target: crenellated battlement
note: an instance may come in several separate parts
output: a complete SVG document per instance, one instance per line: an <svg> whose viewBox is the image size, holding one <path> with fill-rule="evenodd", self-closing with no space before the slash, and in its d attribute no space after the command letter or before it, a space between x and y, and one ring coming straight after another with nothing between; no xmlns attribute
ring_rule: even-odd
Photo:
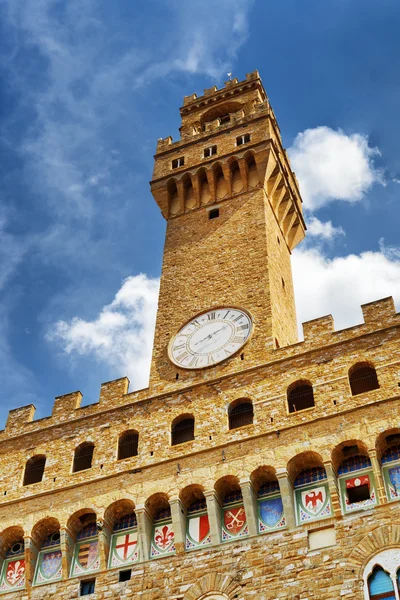
<svg viewBox="0 0 400 600"><path fill-rule="evenodd" d="M243 386L248 389L246 381L250 378L263 378L263 374L279 367L284 372L295 372L294 380L301 378L313 379L309 372L309 366L304 366L305 357L309 361L329 361L339 353L345 356L347 352L354 357L354 347L358 348L360 361L367 357L372 363L376 347L397 339L399 335L400 313L396 313L393 297L388 297L361 306L365 322L339 331L335 331L333 317L328 315L303 323L304 340L293 345L280 348L271 348L268 362L247 369L244 363L242 372L217 378L219 384L225 389L231 386L238 390ZM34 421L35 408L32 404L10 410L5 428L0 434L0 443L4 440L26 434L33 433L83 420L87 422L99 415L117 413L122 409L140 408L141 419L144 415L158 414L159 409L172 401L192 408L198 393L205 386L214 385L215 370L209 369L202 384L192 384L189 371L182 379L180 388L175 391L150 395L148 388L132 392L128 392L129 382L127 377L102 383L100 389L99 400L93 404L82 406L82 393L77 391L56 397L51 415ZM280 383L271 393L272 397L285 395L285 390ZM292 416L288 417L283 410L281 428L287 419L293 420ZM351 358L343 372L346 377L347 369L355 359ZM330 378L328 369L323 378L328 382ZM332 377L337 377L336 367ZM308 418L312 420L314 415L310 413ZM371 336L375 336L377 341L371 340ZM396 377L392 383L397 386Z"/></svg>

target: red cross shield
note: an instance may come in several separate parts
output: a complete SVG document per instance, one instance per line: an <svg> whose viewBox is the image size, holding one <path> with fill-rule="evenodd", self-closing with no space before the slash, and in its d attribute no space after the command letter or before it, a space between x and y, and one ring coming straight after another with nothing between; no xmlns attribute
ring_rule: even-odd
<svg viewBox="0 0 400 600"><path fill-rule="evenodd" d="M131 559L136 549L137 543L137 532L133 533L129 533L122 535L116 536L115 548L115 552L120 560L125 561Z"/></svg>

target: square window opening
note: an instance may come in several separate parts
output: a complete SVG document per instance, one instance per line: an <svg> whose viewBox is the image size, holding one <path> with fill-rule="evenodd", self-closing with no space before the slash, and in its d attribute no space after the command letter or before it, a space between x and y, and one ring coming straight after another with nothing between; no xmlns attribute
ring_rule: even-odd
<svg viewBox="0 0 400 600"><path fill-rule="evenodd" d="M209 220L214 219L219 217L219 209L217 208L209 211Z"/></svg>
<svg viewBox="0 0 400 600"><path fill-rule="evenodd" d="M250 134L245 134L236 138L236 145L239 146L247 143L250 142L251 136L250 138Z"/></svg>
<svg viewBox="0 0 400 600"><path fill-rule="evenodd" d="M173 160L172 163L172 168L175 169L184 166L184 157L180 157L178 158Z"/></svg>
<svg viewBox="0 0 400 600"><path fill-rule="evenodd" d="M215 145L204 149L204 158L207 158L212 156L216 154L217 152L217 146Z"/></svg>
<svg viewBox="0 0 400 600"><path fill-rule="evenodd" d="M349 502L352 504L364 501L370 499L370 489L368 484L364 484L357 487L347 489L347 494Z"/></svg>
<svg viewBox="0 0 400 600"><path fill-rule="evenodd" d="M125 582L130 580L131 578L131 573L132 573L131 569L127 569L129 570L124 570L119 572L119 582Z"/></svg>
<svg viewBox="0 0 400 600"><path fill-rule="evenodd" d="M80 583L80 596L83 596L88 595L94 593L95 589L95 579L90 580L82 581Z"/></svg>

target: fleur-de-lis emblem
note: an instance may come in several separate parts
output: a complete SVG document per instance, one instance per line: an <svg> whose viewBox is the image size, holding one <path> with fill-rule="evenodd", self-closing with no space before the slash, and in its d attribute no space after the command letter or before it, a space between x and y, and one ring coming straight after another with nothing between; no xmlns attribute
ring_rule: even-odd
<svg viewBox="0 0 400 600"><path fill-rule="evenodd" d="M10 585L14 585L24 576L25 570L25 566L24 561L17 561L13 562L10 562L7 568L7 572L6 577L7 580Z"/></svg>
<svg viewBox="0 0 400 600"><path fill-rule="evenodd" d="M156 530L154 539L156 544L161 548L165 549L172 543L174 538L174 534L172 530L168 525L165 525L161 528Z"/></svg>

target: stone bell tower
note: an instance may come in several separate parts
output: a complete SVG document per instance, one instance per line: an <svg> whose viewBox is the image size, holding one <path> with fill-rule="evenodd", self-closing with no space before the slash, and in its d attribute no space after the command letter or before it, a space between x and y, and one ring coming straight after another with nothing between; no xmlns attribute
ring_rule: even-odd
<svg viewBox="0 0 400 600"><path fill-rule="evenodd" d="M181 138L174 143L170 137L158 141L151 191L167 223L167 229L150 382L150 389L155 393L168 391L180 386L215 378L264 362L274 349L297 342L297 332L290 258L291 250L303 239L305 228L298 185L282 143L278 125L258 72L254 71L241 82L236 79L227 81L223 89L208 88L202 97L187 96L180 111L182 119ZM252 320L252 332L244 348L209 368L193 370L175 365L168 356L168 346L175 333L197 315L209 310L226 306L240 308L248 312Z"/></svg>

